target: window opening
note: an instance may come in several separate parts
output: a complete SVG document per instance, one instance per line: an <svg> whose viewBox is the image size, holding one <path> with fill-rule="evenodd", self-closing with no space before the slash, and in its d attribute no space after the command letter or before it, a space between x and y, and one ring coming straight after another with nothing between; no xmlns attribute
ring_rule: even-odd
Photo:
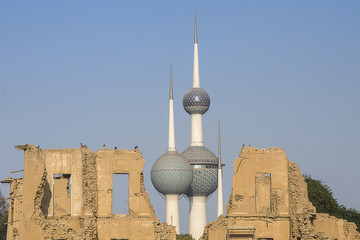
<svg viewBox="0 0 360 240"><path fill-rule="evenodd" d="M129 214L129 174L120 174L116 173L114 175L113 173L113 178L112 199L112 206L113 214Z"/></svg>
<svg viewBox="0 0 360 240"><path fill-rule="evenodd" d="M53 210L54 216L58 216L71 215L71 175L69 174L54 174L53 179Z"/></svg>

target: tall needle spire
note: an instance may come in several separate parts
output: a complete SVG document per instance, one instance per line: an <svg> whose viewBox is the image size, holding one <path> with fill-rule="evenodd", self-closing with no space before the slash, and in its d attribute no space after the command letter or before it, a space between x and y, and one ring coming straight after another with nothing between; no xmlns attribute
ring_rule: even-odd
<svg viewBox="0 0 360 240"><path fill-rule="evenodd" d="M200 88L199 72L199 68L198 51L198 47L197 30L196 15L196 11L195 13L195 17L194 38L194 55L193 72L193 88Z"/></svg>
<svg viewBox="0 0 360 240"><path fill-rule="evenodd" d="M194 44L197 44L198 43L197 36L197 30L196 15L196 10L195 12L195 24L194 33L195 31L194 36Z"/></svg>
<svg viewBox="0 0 360 240"><path fill-rule="evenodd" d="M172 73L172 65L170 62L170 80L169 99L169 132L168 147L168 151L176 151L175 142L175 136L174 119L174 115L173 96L173 92Z"/></svg>
<svg viewBox="0 0 360 240"><path fill-rule="evenodd" d="M169 99L172 100L173 100L173 90L172 75L172 65L170 61L170 94Z"/></svg>

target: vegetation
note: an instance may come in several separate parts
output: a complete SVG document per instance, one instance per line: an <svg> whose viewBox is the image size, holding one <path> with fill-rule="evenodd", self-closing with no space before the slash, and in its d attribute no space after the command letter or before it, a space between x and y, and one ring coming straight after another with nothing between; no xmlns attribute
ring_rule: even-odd
<svg viewBox="0 0 360 240"><path fill-rule="evenodd" d="M340 205L334 197L332 192L330 188L320 180L315 180L309 175L303 175L308 186L308 193L309 199L313 204L315 206L318 213L327 213L338 218L346 219L350 222L354 222L357 226L360 231L360 212L352 208L348 208L343 205Z"/></svg>
<svg viewBox="0 0 360 240"><path fill-rule="evenodd" d="M0 190L0 240L6 240L7 230L7 225L4 224L7 223L8 219L8 204L6 200Z"/></svg>
<svg viewBox="0 0 360 240"><path fill-rule="evenodd" d="M194 237L193 239L191 234L180 234L176 236L176 240L194 240Z"/></svg>

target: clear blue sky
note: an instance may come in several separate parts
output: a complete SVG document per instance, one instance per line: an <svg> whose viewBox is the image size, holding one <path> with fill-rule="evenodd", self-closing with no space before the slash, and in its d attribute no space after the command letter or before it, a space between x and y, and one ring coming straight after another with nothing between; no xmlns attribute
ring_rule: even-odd
<svg viewBox="0 0 360 240"><path fill-rule="evenodd" d="M176 139L178 151L184 150L190 143L190 116L182 109L182 97L192 84L194 10L197 10L201 86L209 93L212 103L203 119L205 144L217 154L217 118L221 115L223 160L225 164L224 202L227 203L231 188L233 162L244 144L264 148L275 146L284 148L290 160L298 164L302 172L323 180L329 185L340 203L360 210L359 174L360 162L358 150L360 142L360 80L360 1L323 1L271 1L164 1L158 2L142 1L0 1L0 140L1 178L22 176L9 171L23 169L23 153L14 149L14 145L30 143L46 148L76 148L82 142L95 151L105 144L110 148L131 149L137 144L146 161L144 171L146 184L151 200L161 221L165 221L165 203L152 186L149 175L152 164L167 148L169 61L173 62ZM181 231L187 232L188 203L181 199ZM216 193L208 202L208 222L216 219ZM7 195L9 186L2 185L1 190Z"/></svg>

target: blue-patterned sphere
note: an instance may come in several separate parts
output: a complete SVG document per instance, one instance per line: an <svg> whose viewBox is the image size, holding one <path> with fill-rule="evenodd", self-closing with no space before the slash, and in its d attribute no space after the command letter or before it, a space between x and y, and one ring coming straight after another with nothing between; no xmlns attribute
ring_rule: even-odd
<svg viewBox="0 0 360 240"><path fill-rule="evenodd" d="M159 158L156 161L152 167L151 174L151 179L154 186L160 193L164 195L173 194L180 195L184 193L190 186L193 180L193 170L188 160L187 160L175 151L168 151L163 155Z"/></svg>
<svg viewBox="0 0 360 240"><path fill-rule="evenodd" d="M208 149L204 146L190 146L181 153L182 156L187 159L190 163L191 164L197 164L202 165L206 164L213 165L217 165L218 163L218 159L215 154L214 154Z"/></svg>
<svg viewBox="0 0 360 240"><path fill-rule="evenodd" d="M192 88L186 92L183 98L183 106L186 112L190 114L194 114L198 113L199 114L203 114L209 109L210 103L210 98L206 91L201 88Z"/></svg>
<svg viewBox="0 0 360 240"><path fill-rule="evenodd" d="M208 196L216 190L218 185L217 180L218 175L217 174L218 169L217 168L218 160L216 156L209 150L203 146L191 146L185 150L181 155L185 158L192 164L194 176L193 177L193 181L189 189L185 193L188 197L195 196Z"/></svg>
<svg viewBox="0 0 360 240"><path fill-rule="evenodd" d="M185 193L185 195L189 197L194 196L208 196L216 190L218 185L218 179L217 168L194 168L193 171L194 176L193 177L193 181L190 187Z"/></svg>

